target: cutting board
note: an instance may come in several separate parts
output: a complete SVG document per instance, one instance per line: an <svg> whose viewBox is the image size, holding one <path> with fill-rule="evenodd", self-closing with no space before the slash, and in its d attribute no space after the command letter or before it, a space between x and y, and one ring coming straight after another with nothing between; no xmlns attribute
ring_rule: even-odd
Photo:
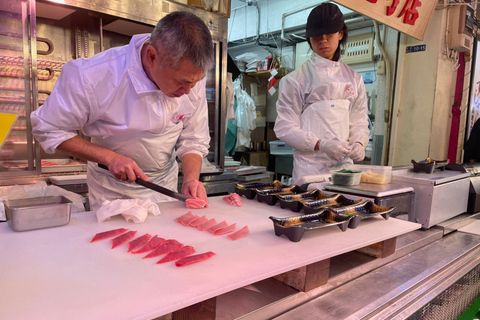
<svg viewBox="0 0 480 320"><path fill-rule="evenodd" d="M358 227L343 232L336 226L307 232L300 242L292 242L285 238L276 236L269 216L286 217L294 215L291 211L244 198L242 207L229 206L221 197L209 198L210 208L193 210L195 214L213 218L218 222L236 223L237 229L247 225L250 231L249 235L236 241L229 240L226 235L215 236L207 232L182 225L174 220L188 211L183 202L176 201L158 204L162 215L148 217L144 224L127 223L120 215L99 224L94 212L73 214L70 224L62 227L14 233L5 223L0 224L0 284L5 290L0 290L0 319L103 319L152 319L285 272L388 239L421 228L419 224L391 218L387 220L377 217L362 221ZM110 239L89 243L95 234L117 228L126 228L137 231L137 237L147 233L169 239L173 238L187 245L193 246L198 253L212 251L217 254L208 260L183 267L176 267L174 263L155 264L160 258L144 259L139 255L128 253L126 244L112 249Z"/></svg>
<svg viewBox="0 0 480 320"><path fill-rule="evenodd" d="M12 127L18 117L17 113L2 111L0 113L0 148L1 148L11 130Z"/></svg>

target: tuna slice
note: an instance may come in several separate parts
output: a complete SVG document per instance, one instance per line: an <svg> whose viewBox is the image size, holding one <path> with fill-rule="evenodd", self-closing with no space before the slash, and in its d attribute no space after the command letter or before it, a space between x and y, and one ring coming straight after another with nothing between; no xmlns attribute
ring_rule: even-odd
<svg viewBox="0 0 480 320"><path fill-rule="evenodd" d="M193 216L193 215L192 211L190 211L185 214L175 219L177 222L181 222L183 220Z"/></svg>
<svg viewBox="0 0 480 320"><path fill-rule="evenodd" d="M193 247L188 245L186 246L185 246L170 252L163 258L156 263L159 264L167 262L177 260L179 259L195 253L195 251Z"/></svg>
<svg viewBox="0 0 480 320"><path fill-rule="evenodd" d="M190 226L193 227L197 227L202 224L208 221L208 217L207 219L205 215L201 217L190 223Z"/></svg>
<svg viewBox="0 0 480 320"><path fill-rule="evenodd" d="M180 222L181 224L185 226L189 226L192 222L196 221L199 217L200 216L194 215L193 216L188 218L181 221Z"/></svg>
<svg viewBox="0 0 480 320"><path fill-rule="evenodd" d="M163 238L161 238L156 235L148 241L144 246L139 249L135 251L131 251L131 253L136 254L147 252L155 249L165 241L165 239Z"/></svg>
<svg viewBox="0 0 480 320"><path fill-rule="evenodd" d="M129 247L128 252L130 252L135 249L146 243L150 240L151 236L151 235L147 233L129 242Z"/></svg>
<svg viewBox="0 0 480 320"><path fill-rule="evenodd" d="M96 234L90 242L92 242L105 239L111 237L119 235L129 230L130 229L121 228L120 229L116 229L99 233Z"/></svg>
<svg viewBox="0 0 480 320"><path fill-rule="evenodd" d="M203 200L196 198L190 198L185 201L186 205L187 208L200 209L200 208L209 207L207 203Z"/></svg>
<svg viewBox="0 0 480 320"><path fill-rule="evenodd" d="M228 235L227 237L232 240L237 240L249 234L249 231L248 226L246 226L232 234Z"/></svg>
<svg viewBox="0 0 480 320"><path fill-rule="evenodd" d="M210 251L205 253L200 254L187 256L180 259L175 262L176 266L179 267L198 262L206 260L215 255L215 253Z"/></svg>
<svg viewBox="0 0 480 320"><path fill-rule="evenodd" d="M236 223L234 223L231 225L217 230L212 234L217 235L222 235L230 233L234 231L235 231L236 225Z"/></svg>
<svg viewBox="0 0 480 320"><path fill-rule="evenodd" d="M215 231L219 230L228 226L229 225L225 222L227 221L222 221L222 222L210 227L206 230L213 234L215 233Z"/></svg>
<svg viewBox="0 0 480 320"><path fill-rule="evenodd" d="M112 249L128 241L134 237L137 231L129 231L113 239L112 240Z"/></svg>
<svg viewBox="0 0 480 320"><path fill-rule="evenodd" d="M184 245L178 242L179 241L172 239L168 239L170 240L167 240L159 246L153 251L143 258L149 258L158 256L162 254L169 253L169 252L180 248Z"/></svg>
<svg viewBox="0 0 480 320"><path fill-rule="evenodd" d="M213 218L198 226L196 227L200 230L203 231L217 224L216 220Z"/></svg>
<svg viewBox="0 0 480 320"><path fill-rule="evenodd" d="M223 197L223 200L227 202L229 204L233 206L236 206L241 207L242 205L241 197L236 193L232 193L228 196Z"/></svg>

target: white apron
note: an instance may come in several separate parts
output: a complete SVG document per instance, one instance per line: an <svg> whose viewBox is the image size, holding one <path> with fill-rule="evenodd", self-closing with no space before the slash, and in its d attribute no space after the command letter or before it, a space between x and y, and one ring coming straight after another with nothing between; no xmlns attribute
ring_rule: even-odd
<svg viewBox="0 0 480 320"><path fill-rule="evenodd" d="M329 139L348 142L349 134L349 106L350 102L347 100L321 100L313 103L305 108L300 117L301 127L302 130L314 133L320 140L325 139ZM292 178L293 184L298 183L299 179L305 176L322 174L341 169L344 163L354 163L351 159L347 157L339 161L333 160L321 151L309 151L305 152L294 149L294 162Z"/></svg>
<svg viewBox="0 0 480 320"><path fill-rule="evenodd" d="M102 139L96 138L92 138L92 143L108 148L120 154L133 159L149 178L151 183L155 183L172 190L177 191L178 177L178 167L175 157L174 148L183 127L183 122L180 121L164 133L155 133L146 131L127 136L115 136ZM89 199L91 211L98 209L104 200L125 199L150 199L155 203L176 200L157 192L146 188L133 182L129 183L125 181L118 180L108 171L98 167L97 163L93 162L88 162L87 171L87 182L89 189Z"/></svg>

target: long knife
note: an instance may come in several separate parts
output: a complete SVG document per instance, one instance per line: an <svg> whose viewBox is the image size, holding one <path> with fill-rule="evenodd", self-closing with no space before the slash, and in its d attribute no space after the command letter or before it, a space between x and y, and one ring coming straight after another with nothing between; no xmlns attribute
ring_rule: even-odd
<svg viewBox="0 0 480 320"><path fill-rule="evenodd" d="M142 179L138 177L137 177L135 181L135 183L136 183L143 186L147 188L158 192L168 196L182 201L186 201L189 197L161 186ZM98 166L103 169L108 170L109 170L107 166L102 164L98 163Z"/></svg>

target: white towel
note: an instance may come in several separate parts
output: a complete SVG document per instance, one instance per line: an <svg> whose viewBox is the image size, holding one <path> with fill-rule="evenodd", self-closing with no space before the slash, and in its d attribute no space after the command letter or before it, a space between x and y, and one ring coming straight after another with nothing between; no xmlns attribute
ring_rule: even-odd
<svg viewBox="0 0 480 320"><path fill-rule="evenodd" d="M127 221L132 221L135 223L143 223L147 218L149 213L155 215L159 215L160 211L158 205L154 203L149 199L145 200L137 199L119 199L111 201L107 200L103 202L101 207L96 211L97 220L100 223L113 216L121 214L125 219Z"/></svg>

